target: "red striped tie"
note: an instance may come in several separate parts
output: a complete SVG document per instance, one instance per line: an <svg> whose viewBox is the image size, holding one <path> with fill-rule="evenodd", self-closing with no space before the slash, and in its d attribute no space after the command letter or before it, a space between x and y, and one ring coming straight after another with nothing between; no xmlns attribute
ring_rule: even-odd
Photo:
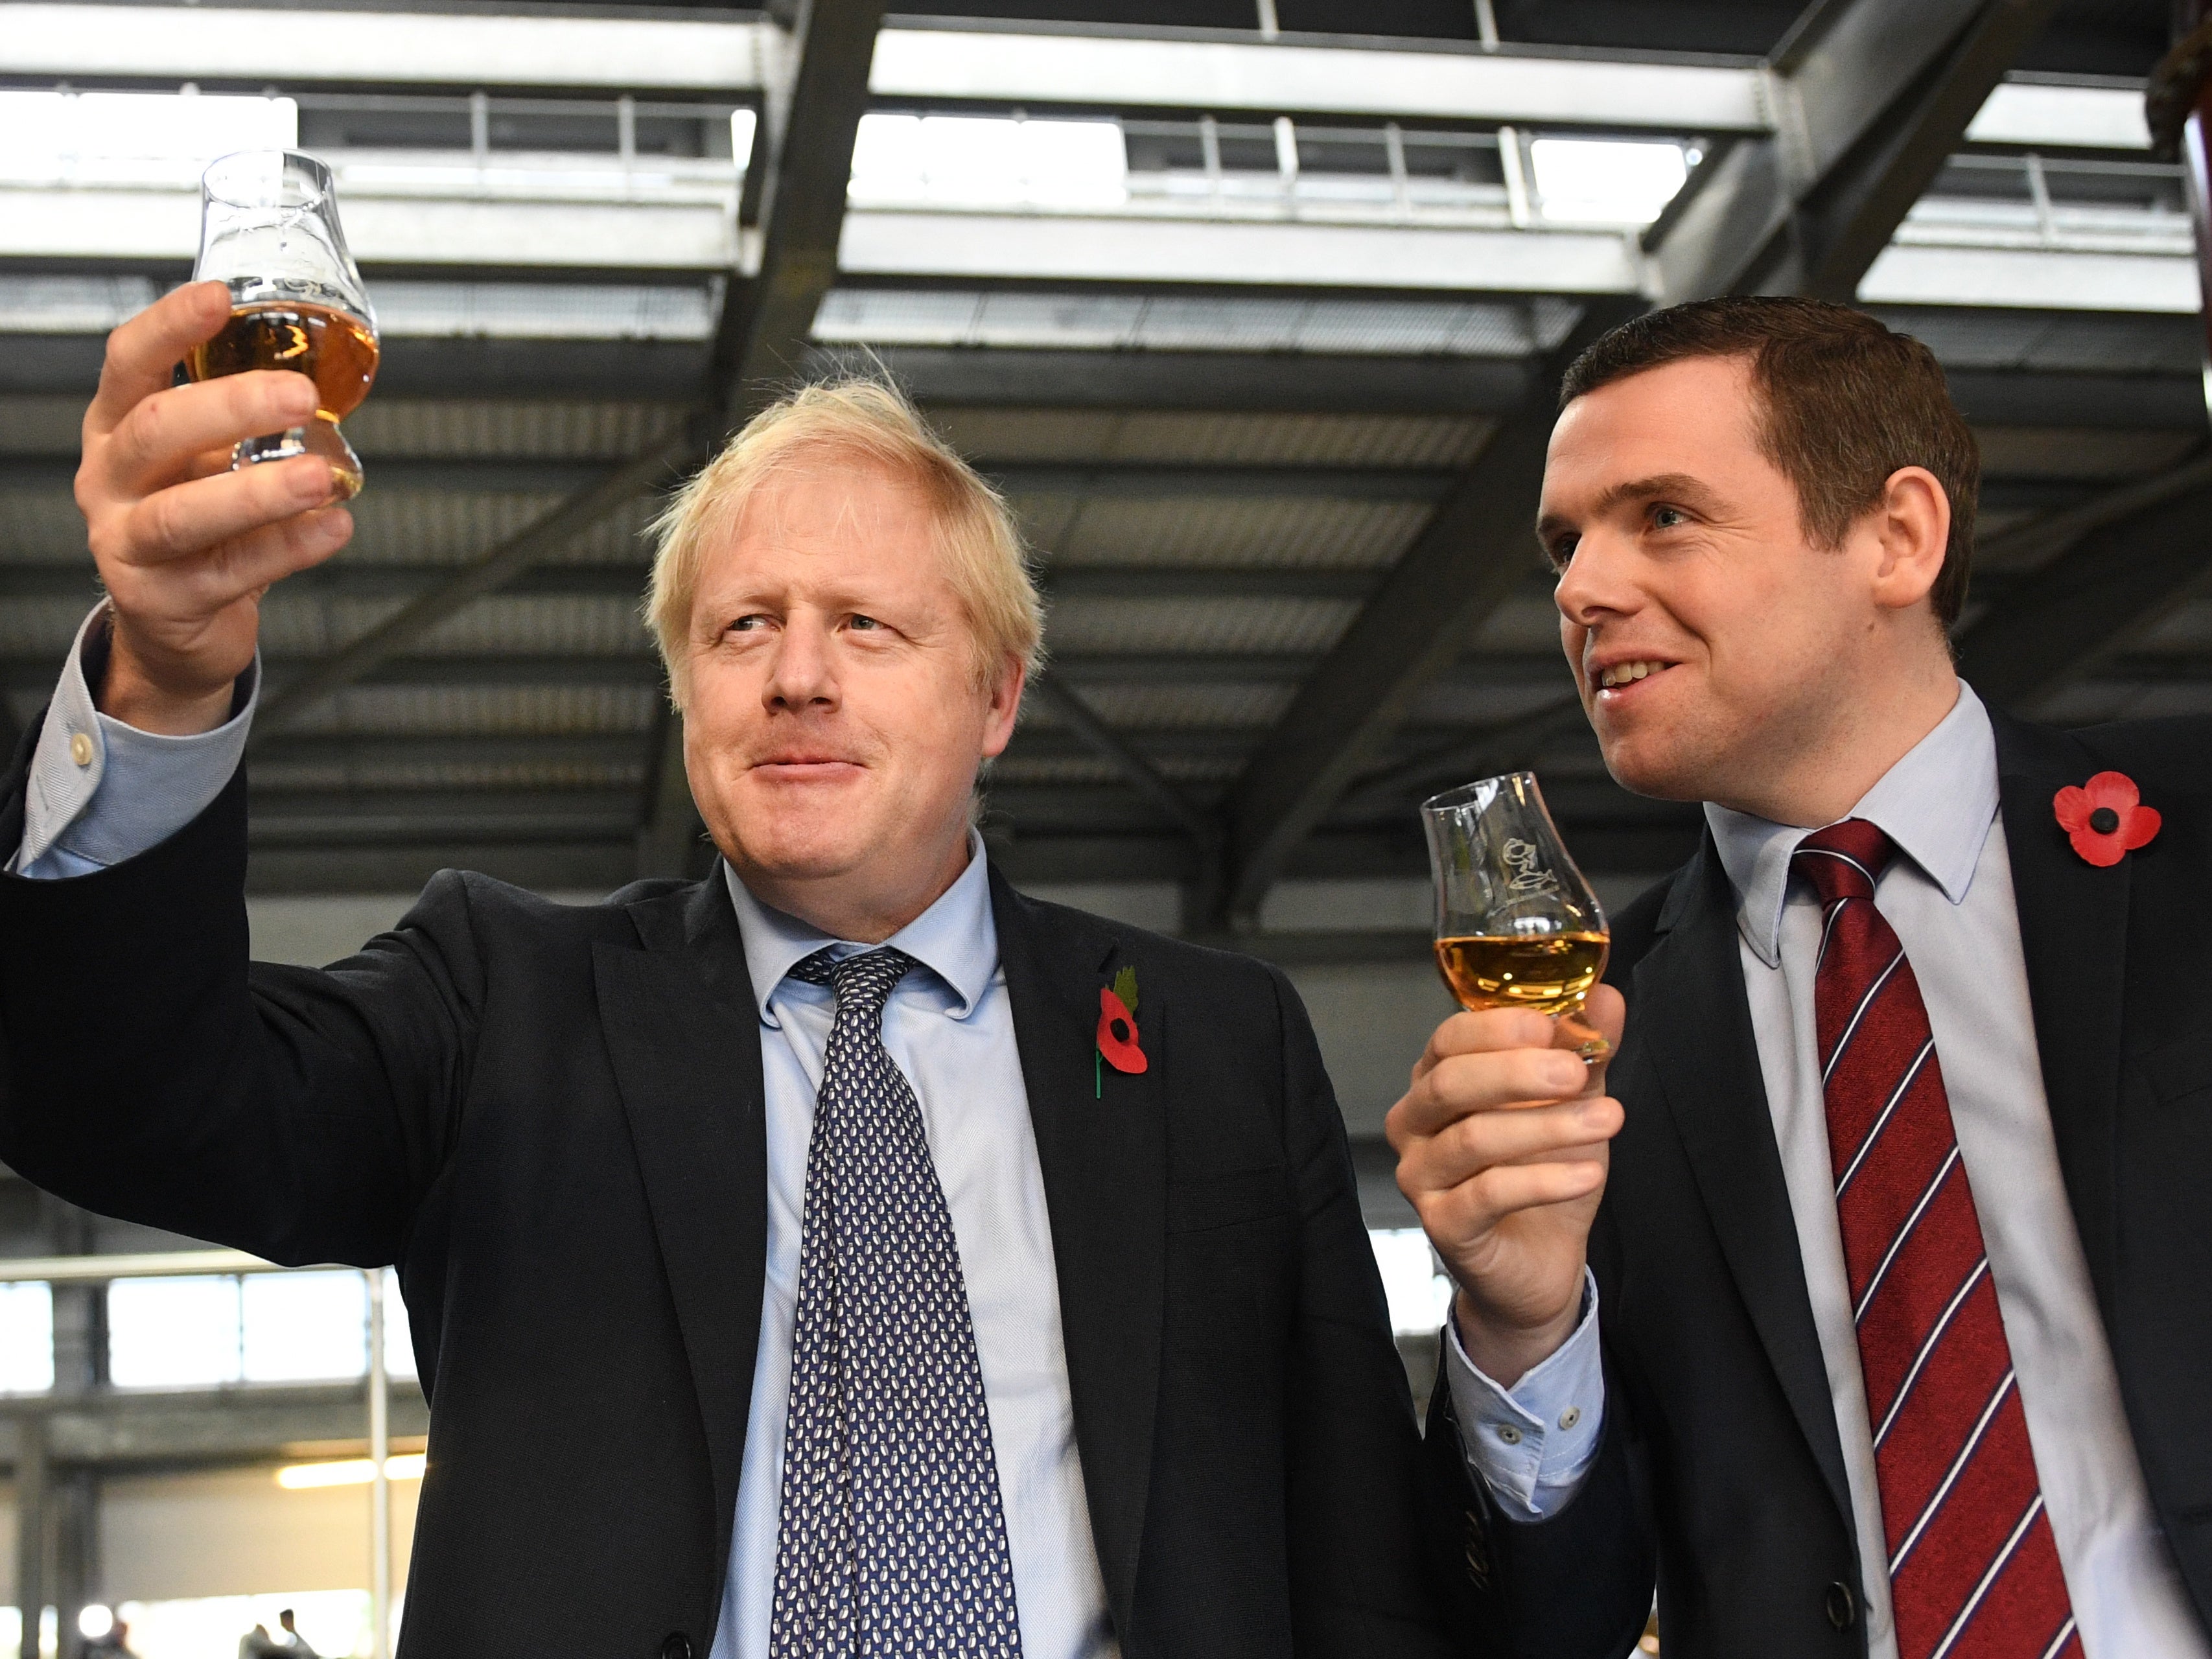
<svg viewBox="0 0 2212 1659"><path fill-rule="evenodd" d="M1814 988L1818 1037L1838 1214L1870 1417L1900 1659L2045 1659L2081 1650L2043 1499L2005 1333L1923 1001L1898 936L1873 902L1875 884L1894 850L1882 830L1856 818L1808 836L1792 860L1821 898L1825 921Z"/></svg>

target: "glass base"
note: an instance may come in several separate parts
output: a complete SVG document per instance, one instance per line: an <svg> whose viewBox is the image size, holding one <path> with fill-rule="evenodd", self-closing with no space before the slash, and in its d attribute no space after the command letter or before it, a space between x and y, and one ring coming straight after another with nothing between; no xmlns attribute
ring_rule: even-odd
<svg viewBox="0 0 2212 1659"><path fill-rule="evenodd" d="M363 465L334 422L318 418L304 426L292 428L282 433L242 441L233 448L232 471L248 465L313 454L323 459L331 471L337 501L349 501L358 494L363 484Z"/></svg>

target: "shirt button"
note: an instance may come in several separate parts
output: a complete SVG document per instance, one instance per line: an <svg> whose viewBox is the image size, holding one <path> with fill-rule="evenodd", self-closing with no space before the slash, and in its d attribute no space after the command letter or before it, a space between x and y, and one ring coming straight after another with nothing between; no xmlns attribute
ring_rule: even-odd
<svg viewBox="0 0 2212 1659"><path fill-rule="evenodd" d="M1579 1407L1570 1405L1561 1414L1559 1419L1559 1427L1564 1431L1573 1429L1581 1420L1582 1413Z"/></svg>
<svg viewBox="0 0 2212 1659"><path fill-rule="evenodd" d="M90 735L81 731L70 734L69 744L70 754L76 765L81 768L88 767L94 757L94 747Z"/></svg>
<svg viewBox="0 0 2212 1659"><path fill-rule="evenodd" d="M1510 1424L1498 1425L1497 1431L1499 1440L1509 1445L1518 1445L1522 1438L1522 1430Z"/></svg>

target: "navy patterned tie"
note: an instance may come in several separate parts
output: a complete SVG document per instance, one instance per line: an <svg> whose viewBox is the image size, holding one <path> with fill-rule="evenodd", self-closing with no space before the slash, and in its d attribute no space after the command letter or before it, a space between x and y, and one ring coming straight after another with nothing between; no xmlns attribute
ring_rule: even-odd
<svg viewBox="0 0 2212 1659"><path fill-rule="evenodd" d="M769 1655L772 1659L873 1659L890 1656L1018 1659L1021 1650L1007 1541L972 1322L949 1210L932 1164L917 1097L880 1040L884 1004L915 959L884 947L835 962L825 949L793 968L794 977L832 987L836 1000L808 1154Z"/></svg>

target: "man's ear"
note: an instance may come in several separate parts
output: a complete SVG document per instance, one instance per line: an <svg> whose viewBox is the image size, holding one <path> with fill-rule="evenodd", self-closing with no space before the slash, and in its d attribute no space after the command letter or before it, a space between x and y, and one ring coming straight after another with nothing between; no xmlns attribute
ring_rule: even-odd
<svg viewBox="0 0 2212 1659"><path fill-rule="evenodd" d="M1940 578L1948 552L1951 524L1951 507L1943 486L1929 470L1917 465L1899 469L1887 480L1877 504L1862 522L1873 537L1880 556L1874 573L1873 596L1877 605L1889 610L1908 610L1926 601Z"/></svg>
<svg viewBox="0 0 2212 1659"><path fill-rule="evenodd" d="M1006 748L1014 730L1026 684L1027 665L1021 658L1009 653L1003 660L1001 670L992 684L986 721L982 752L986 758L996 757Z"/></svg>

